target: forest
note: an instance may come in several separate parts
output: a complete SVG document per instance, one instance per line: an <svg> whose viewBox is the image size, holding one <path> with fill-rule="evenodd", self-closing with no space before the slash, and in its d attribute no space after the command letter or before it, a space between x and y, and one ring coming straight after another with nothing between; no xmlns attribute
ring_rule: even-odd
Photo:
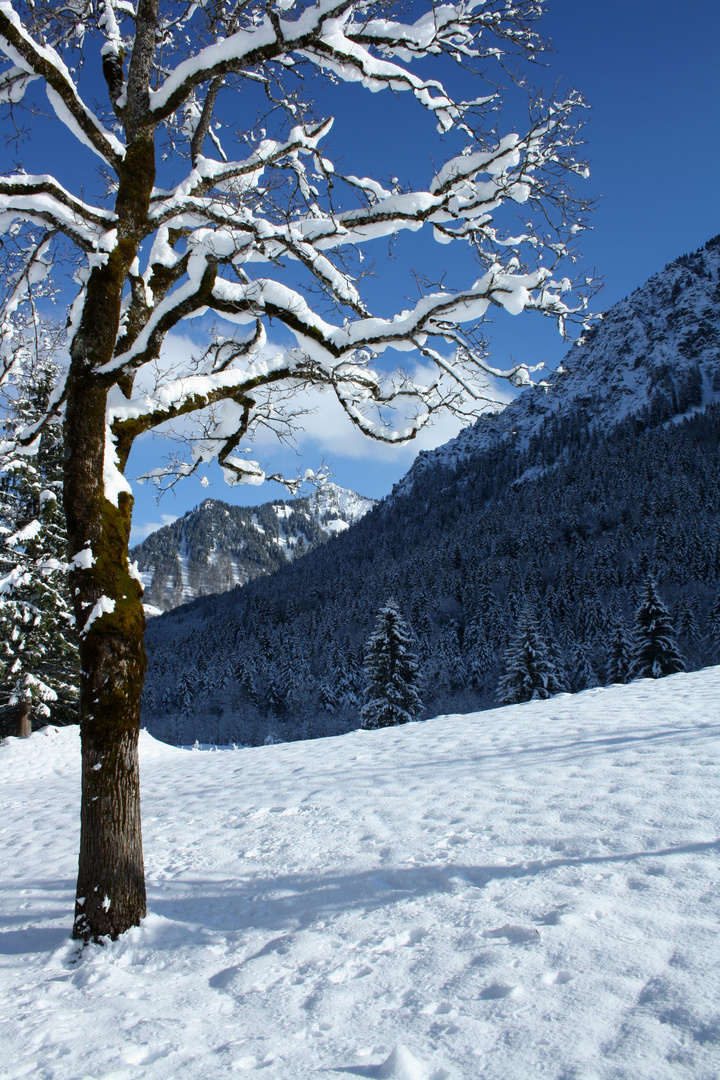
<svg viewBox="0 0 720 1080"><path fill-rule="evenodd" d="M310 554L301 562L223 596L197 601L149 624L147 635L150 665L142 716L151 733L174 742L250 743L336 734L358 726L363 687L364 648L380 606L395 598L415 636L423 679L424 716L493 706L505 655L522 611L533 614L564 690L573 692L606 683L617 631L630 635L645 581L651 574L671 614L680 650L688 669L720 662L720 476L716 465L720 440L720 405L712 405L700 414L670 425L649 408L601 435L583 410L566 422L550 422L522 454L506 448L473 457L453 469L426 470L421 490L384 502L343 535Z"/></svg>

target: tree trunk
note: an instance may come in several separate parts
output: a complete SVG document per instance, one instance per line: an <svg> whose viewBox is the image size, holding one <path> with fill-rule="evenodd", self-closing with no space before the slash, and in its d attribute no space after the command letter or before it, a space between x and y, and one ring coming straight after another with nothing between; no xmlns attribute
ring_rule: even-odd
<svg viewBox="0 0 720 1080"><path fill-rule="evenodd" d="M17 733L19 738L24 738L29 737L32 731L31 712L31 702L21 701L17 705L18 729Z"/></svg>
<svg viewBox="0 0 720 1080"><path fill-rule="evenodd" d="M139 723L126 723L124 731L118 731L117 726L92 723L84 715L82 726L82 782L81 837L73 937L86 941L99 939L104 936L114 939L130 927L137 925L146 913L146 901L141 830L138 743Z"/></svg>
<svg viewBox="0 0 720 1080"><path fill-rule="evenodd" d="M103 471L106 431L106 393L78 363L71 368L67 386L65 500L70 551L74 554L88 547L92 550L92 566L73 570L71 584L80 639L81 678L80 689L82 768L81 839L73 937L86 941L117 937L144 917L146 908L141 829L138 745L141 694L146 664L141 586L127 571L132 498L121 491L115 505L104 496Z"/></svg>
<svg viewBox="0 0 720 1080"><path fill-rule="evenodd" d="M89 548L92 555L70 574L76 622L80 636L80 699L82 762L81 835L73 937L86 941L117 937L145 917L146 906L141 827L138 745L141 695L147 663L144 644L145 622L141 584L129 574L128 557L132 499L128 492L105 492L106 450L115 456L117 447L107 447L107 390L116 381L126 394L133 388L131 375L104 376L100 369L112 359L117 344L123 289L145 231L150 195L155 180L154 129L151 125L130 137L119 178L115 210L118 223L116 246L93 267L86 284L81 317L70 346L71 364L66 384L64 494L70 558ZM152 53L157 0L145 0L138 5L150 20L146 44ZM131 440L116 460L124 467ZM137 107L147 111L147 85Z"/></svg>

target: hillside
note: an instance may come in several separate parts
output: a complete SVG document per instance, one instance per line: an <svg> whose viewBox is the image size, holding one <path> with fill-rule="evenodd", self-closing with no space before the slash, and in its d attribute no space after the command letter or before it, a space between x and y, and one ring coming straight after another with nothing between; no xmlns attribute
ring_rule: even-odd
<svg viewBox="0 0 720 1080"><path fill-rule="evenodd" d="M307 497L266 503L255 507L233 506L221 501L209 499L173 523L158 530L130 552L130 559L137 562L139 575L145 589L144 598L147 614L155 615L198 597L217 594L245 584L259 575L270 573L339 534L370 510L376 502L327 481Z"/></svg>
<svg viewBox="0 0 720 1080"><path fill-rule="evenodd" d="M334 543L233 595L190 605L152 623L147 635L150 670L143 715L151 733L171 741L259 742L339 733L357 726L362 686L362 650L380 606L394 595L416 635L425 684L426 714L491 706L520 612L533 613L565 687L573 692L605 683L615 636L629 633L643 583L652 572L674 620L679 645L689 668L720 662L720 471L717 466L720 441L720 241L680 259L608 313L588 344L569 353L566 373L523 395L495 420L482 420L447 447L421 458L395 492Z"/></svg>
<svg viewBox="0 0 720 1080"><path fill-rule="evenodd" d="M493 711L326 740L213 753L182 751L140 736L149 914L141 927L104 946L88 948L80 960L70 939L79 822L80 754L77 728L51 729L0 745L0 813L7 828L0 878L0 1055L3 1078L215 1080L258 1074L270 1080L371 1077L389 1080L580 1080L714 1080L720 1073L720 904L717 887L720 768L720 668Z"/></svg>
<svg viewBox="0 0 720 1080"><path fill-rule="evenodd" d="M396 491L402 493L422 484L425 472L438 467L453 468L478 453L495 452L499 445L512 445L520 452L527 451L534 439L541 438L550 426L571 423L580 409L588 416L590 430L602 432L647 408L652 422L686 414L688 410L720 398L720 235L709 241L703 249L676 259L629 296L613 306L585 336L584 343L569 350L559 370L548 374L537 389L524 393L502 412L485 416L442 447L421 454Z"/></svg>

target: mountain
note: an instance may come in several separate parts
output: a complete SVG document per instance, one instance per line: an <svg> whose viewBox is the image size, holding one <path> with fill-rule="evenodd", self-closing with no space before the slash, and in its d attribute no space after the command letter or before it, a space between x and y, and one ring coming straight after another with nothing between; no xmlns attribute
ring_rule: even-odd
<svg viewBox="0 0 720 1080"><path fill-rule="evenodd" d="M720 662L720 238L696 253L680 258L607 313L599 327L543 386L527 390L497 418L484 418L441 449L422 456L389 496L335 541L236 592L188 605L152 622L146 635L150 667L143 709L149 731L170 741L258 742L335 734L357 727L363 689L363 650L380 607L392 596L414 632L424 683L425 715L485 708L497 703L496 688L521 617L532 617L561 685L573 692L611 681L617 641L628 645L647 578L652 575L667 608L685 664L691 668Z"/></svg>
<svg viewBox="0 0 720 1080"><path fill-rule="evenodd" d="M532 439L548 428L549 422L561 423L584 409L589 415L591 431L607 428L648 408L653 421L669 419L720 398L720 326L718 312L720 301L720 235L695 253L678 258L623 300L614 305L566 356L559 370L551 373L537 386L523 393L502 412L485 415L442 447L420 453L411 469L396 487L396 494L403 494L420 484L427 469L452 468L474 454L495 451L500 444L513 444L519 451L527 450Z"/></svg>
<svg viewBox="0 0 720 1080"><path fill-rule="evenodd" d="M173 523L158 530L130 552L130 559L136 561L145 592L146 614L156 615L196 598L228 591L262 574L270 573L341 533L371 509L376 502L327 481L306 497L283 502L276 501L253 507L232 506L222 501L209 499Z"/></svg>

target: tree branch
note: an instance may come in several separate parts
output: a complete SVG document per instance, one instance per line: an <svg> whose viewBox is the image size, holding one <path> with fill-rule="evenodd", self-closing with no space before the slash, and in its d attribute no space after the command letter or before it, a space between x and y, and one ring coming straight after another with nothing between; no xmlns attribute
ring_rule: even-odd
<svg viewBox="0 0 720 1080"><path fill-rule="evenodd" d="M37 44L25 30L16 14L7 3L0 6L0 48L13 63L24 70L45 80L49 100L60 120L84 142L90 146L109 165L117 171L124 157L124 148L117 138L106 130L94 114L81 99L63 60L52 47Z"/></svg>

